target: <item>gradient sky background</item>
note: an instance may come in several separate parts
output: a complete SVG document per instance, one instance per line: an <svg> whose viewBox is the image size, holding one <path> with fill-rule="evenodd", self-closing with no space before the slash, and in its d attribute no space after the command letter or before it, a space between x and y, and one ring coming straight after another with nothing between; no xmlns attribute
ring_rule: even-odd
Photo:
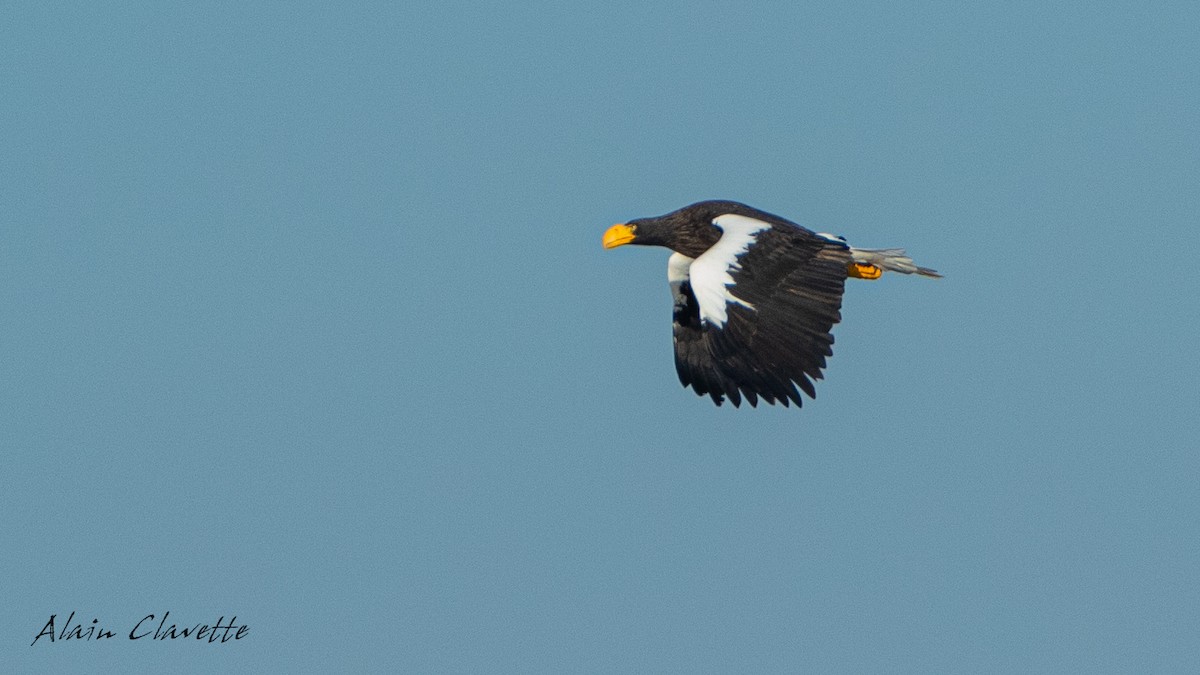
<svg viewBox="0 0 1200 675"><path fill-rule="evenodd" d="M0 315L0 646L11 672L260 671L537 672L1192 672L1200 671L1200 276L1195 258L1200 242L1200 11L1195 3L919 3L616 3L546 3L125 3L10 7L0 33ZM946 279L894 277L849 284L828 377L804 409L719 409L679 387L672 365L665 250L600 248L606 226L709 198L737 199L865 246L903 246ZM236 615L251 631L236 645L130 642L123 637L144 614L166 612L187 625ZM103 642L30 643L50 615L75 613L123 636Z"/></svg>

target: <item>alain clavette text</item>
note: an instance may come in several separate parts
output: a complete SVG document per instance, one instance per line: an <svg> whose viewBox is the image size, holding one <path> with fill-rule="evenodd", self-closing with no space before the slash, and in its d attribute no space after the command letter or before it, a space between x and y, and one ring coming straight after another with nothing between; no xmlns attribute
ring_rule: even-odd
<svg viewBox="0 0 1200 675"><path fill-rule="evenodd" d="M133 625L126 635L123 630L119 633L104 626L94 617L88 626L74 620L75 612L71 612L64 622L56 623L57 615L52 614L40 632L35 636L31 646L44 639L50 642L71 640L90 641L105 640L125 635L130 640L170 640L191 639L208 643L225 643L244 639L250 630L247 624L238 624L236 615L227 621L223 615L212 625L204 623L186 624L168 623L170 612L166 611L159 616L155 614L147 614Z"/></svg>

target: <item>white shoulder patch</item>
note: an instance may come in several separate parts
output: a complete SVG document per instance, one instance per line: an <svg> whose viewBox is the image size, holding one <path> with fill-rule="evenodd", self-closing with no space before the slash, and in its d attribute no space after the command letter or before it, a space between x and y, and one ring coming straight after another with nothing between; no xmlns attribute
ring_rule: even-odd
<svg viewBox="0 0 1200 675"><path fill-rule="evenodd" d="M715 218L713 223L724 232L718 242L691 263L689 272L692 290L697 299L701 320L720 329L728 319L727 304L735 303L753 310L753 305L736 297L729 288L735 284L731 273L741 268L738 260L756 241L759 233L771 227L769 223L757 219L739 215L727 214Z"/></svg>
<svg viewBox="0 0 1200 675"><path fill-rule="evenodd" d="M683 282L688 280L690 269L693 259L677 252L673 252L668 261L668 281L674 293Z"/></svg>

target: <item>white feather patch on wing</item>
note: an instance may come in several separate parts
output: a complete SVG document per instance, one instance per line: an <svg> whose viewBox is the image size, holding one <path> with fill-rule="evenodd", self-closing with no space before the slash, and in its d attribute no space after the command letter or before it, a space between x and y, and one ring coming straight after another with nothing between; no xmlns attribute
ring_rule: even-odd
<svg viewBox="0 0 1200 675"><path fill-rule="evenodd" d="M735 303L753 310L753 305L736 297L729 288L735 284L731 273L742 268L737 259L756 242L758 233L771 227L769 223L753 218L732 214L724 214L712 221L723 233L720 240L691 263L689 272L692 290L697 299L701 320L718 328L723 327L728 318L727 304Z"/></svg>
<svg viewBox="0 0 1200 675"><path fill-rule="evenodd" d="M694 259L674 251L668 260L668 268L667 272L668 280L670 286L673 294L676 293L683 282L689 280L689 270Z"/></svg>

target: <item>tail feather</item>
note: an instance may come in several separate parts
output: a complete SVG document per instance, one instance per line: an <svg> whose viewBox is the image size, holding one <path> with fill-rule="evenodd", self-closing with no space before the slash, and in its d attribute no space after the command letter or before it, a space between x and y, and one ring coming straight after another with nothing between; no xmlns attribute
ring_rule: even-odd
<svg viewBox="0 0 1200 675"><path fill-rule="evenodd" d="M916 265L911 258L907 256L905 250L900 248L874 249L862 249L850 247L850 252L854 261L858 263L874 265L885 270L906 274L914 274L935 278L942 278L941 274L932 269Z"/></svg>

